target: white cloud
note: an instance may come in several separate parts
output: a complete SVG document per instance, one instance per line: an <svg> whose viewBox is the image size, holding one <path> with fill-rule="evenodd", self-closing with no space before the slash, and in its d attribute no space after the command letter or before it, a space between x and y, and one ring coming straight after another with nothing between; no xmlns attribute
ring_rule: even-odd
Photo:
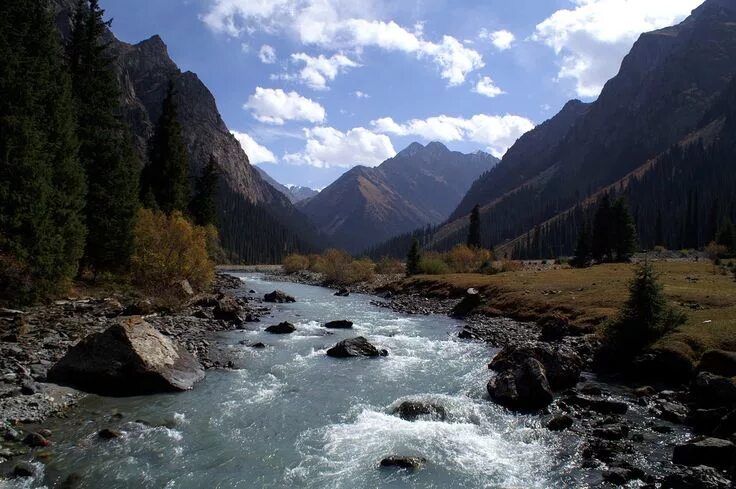
<svg viewBox="0 0 736 489"><path fill-rule="evenodd" d="M338 74L347 70L360 65L342 54L336 54L328 58L323 55L317 57L313 57L303 53L295 53L290 56L294 62L303 63L304 65L298 75L298 79L303 83L316 90L323 90L327 88L327 83L334 80Z"/></svg>
<svg viewBox="0 0 736 489"><path fill-rule="evenodd" d="M693 9L702 4L704 0L573 0L574 8L559 10L536 26L534 39L543 42L554 50L560 58L560 69L558 75L560 79L569 78L575 81L577 94L584 97L593 97L598 95L606 81L615 75L623 58L641 33L672 25L686 17Z"/></svg>
<svg viewBox="0 0 736 489"><path fill-rule="evenodd" d="M490 32L483 28L479 33L478 37L485 40L489 40L498 50L502 51L510 49L513 43L516 39L515 35L511 32L507 30L501 30Z"/></svg>
<svg viewBox="0 0 736 489"><path fill-rule="evenodd" d="M370 98L370 96L366 93L359 90L358 90L354 92L353 91L354 96L359 99L363 99Z"/></svg>
<svg viewBox="0 0 736 489"><path fill-rule="evenodd" d="M278 30L287 31L298 38L303 44L314 45L336 50L358 50L369 47L412 54L418 58L431 60L440 70L441 77L447 80L451 86L463 83L468 74L484 66L481 54L463 44L454 37L446 35L437 43L425 39L421 23L414 26L413 30L409 30L393 21L386 21L370 18L374 8L372 0L275 0L270 5L268 0L210 0L210 10L201 18L212 30L234 36L239 36L249 28L270 31Z"/></svg>
<svg viewBox="0 0 736 489"><path fill-rule="evenodd" d="M372 121L371 124L376 132L395 134L401 136L416 136L428 141L438 140L443 142L462 141L468 141L485 145L490 152L498 157L502 156L511 145L523 134L534 128L534 123L526 118L515 115L494 116L479 114L468 119L443 115L422 119L412 119L403 124L396 123L392 118L384 118Z"/></svg>
<svg viewBox="0 0 736 489"><path fill-rule="evenodd" d="M271 64L275 63L277 58L275 49L272 46L264 44L261 47L259 51L259 58L263 64Z"/></svg>
<svg viewBox="0 0 736 489"><path fill-rule="evenodd" d="M276 163L277 160L274 154L267 148L256 142L252 137L245 133L235 131L231 131L232 135L236 138L247 155L251 164L268 163Z"/></svg>
<svg viewBox="0 0 736 489"><path fill-rule="evenodd" d="M293 164L305 164L321 168L340 167L351 167L355 165L376 166L389 158L395 156L396 152L389 137L362 127L354 128L344 132L331 127L316 127L304 130L307 140L304 150L298 153L286 154L283 160Z"/></svg>
<svg viewBox="0 0 736 489"><path fill-rule="evenodd" d="M270 89L257 87L255 93L250 96L244 108L249 109L258 121L270 124L282 125L288 120L301 120L316 123L324 122L326 115L325 110L319 103L304 97L293 91L287 93L280 89Z"/></svg>
<svg viewBox="0 0 736 489"><path fill-rule="evenodd" d="M500 95L505 93L501 88L497 86L493 80L487 76L483 76L477 83L473 91L477 93L488 97L493 98Z"/></svg>

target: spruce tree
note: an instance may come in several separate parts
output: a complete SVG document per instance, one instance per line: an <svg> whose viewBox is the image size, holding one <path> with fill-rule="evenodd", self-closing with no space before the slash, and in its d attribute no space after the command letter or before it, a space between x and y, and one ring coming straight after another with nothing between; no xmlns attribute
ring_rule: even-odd
<svg viewBox="0 0 736 489"><path fill-rule="evenodd" d="M68 71L63 64L63 54L47 1L3 0L0 4L0 129L0 298L17 302L33 302L59 290L76 272L83 249L85 230L83 219L85 184L84 171L78 159L74 115Z"/></svg>
<svg viewBox="0 0 736 489"><path fill-rule="evenodd" d="M174 87L174 83L170 81L168 85L166 96L163 102L162 112L150 145L150 167L146 171L146 186L143 192L150 192L154 197L159 208L166 213L178 211L186 212L189 205L190 188L188 154L182 133L182 128L178 120L178 109Z"/></svg>
<svg viewBox="0 0 736 489"><path fill-rule="evenodd" d="M736 228L729 219L725 219L720 228L716 240L716 244L726 247L730 256L736 254Z"/></svg>
<svg viewBox="0 0 736 489"><path fill-rule="evenodd" d="M611 232L612 214L610 199L607 193L600 200L595 214L592 235L592 256L596 261L601 262L612 260L613 254L613 244L612 246L613 237Z"/></svg>
<svg viewBox="0 0 736 489"><path fill-rule="evenodd" d="M480 214L480 206L476 204L472 211L470 215L468 236L467 239L467 246L471 248L480 248L481 246Z"/></svg>
<svg viewBox="0 0 736 489"><path fill-rule="evenodd" d="M592 256L591 245L592 247L590 228L587 222L584 222L582 228L578 235L577 243L574 257L571 264L576 267L582 268L590 266Z"/></svg>
<svg viewBox="0 0 736 489"><path fill-rule="evenodd" d="M217 216L216 199L220 174L220 169L213 155L211 156L209 162L203 169L195 184L195 194L190 206L190 213L195 223L200 226L217 225Z"/></svg>
<svg viewBox="0 0 736 489"><path fill-rule="evenodd" d="M414 238L411 245L410 249L408 253L406 265L406 272L407 276L416 275L420 273L420 263L421 257L419 248L419 244L418 239Z"/></svg>
<svg viewBox="0 0 736 489"><path fill-rule="evenodd" d="M88 180L88 191L86 203L86 215L88 230L84 262L95 274L100 271L116 271L124 268L128 265L132 247L132 232L138 205L138 181L140 164L133 147L128 129L121 120L120 89L114 63L115 59L104 37L110 23L103 20L104 14L97 0L82 0L79 4L75 17L68 51L77 110L80 143L79 156L86 169Z"/></svg>
<svg viewBox="0 0 736 489"><path fill-rule="evenodd" d="M616 254L616 260L622 262L628 261L636 250L637 237L636 228L633 220L623 199L619 197L612 207L611 212L611 239L613 248Z"/></svg>

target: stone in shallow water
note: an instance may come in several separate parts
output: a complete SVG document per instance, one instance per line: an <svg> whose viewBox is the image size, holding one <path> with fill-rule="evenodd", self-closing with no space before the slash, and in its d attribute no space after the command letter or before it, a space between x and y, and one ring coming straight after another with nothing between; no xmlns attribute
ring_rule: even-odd
<svg viewBox="0 0 736 489"><path fill-rule="evenodd" d="M275 303L290 303L297 302L295 298L286 294L285 292L278 290L269 293L264 295L264 302Z"/></svg>
<svg viewBox="0 0 736 489"><path fill-rule="evenodd" d="M335 320L337 321L332 321L325 323L324 327L328 329L351 329L354 324L352 321L344 320Z"/></svg>
<svg viewBox="0 0 736 489"><path fill-rule="evenodd" d="M186 350L158 332L140 317L130 317L100 333L89 335L68 351L66 355L49 370L49 380L55 383L72 386L88 392L113 396L125 396L187 390L204 378L204 370L197 360Z"/></svg>
<svg viewBox="0 0 736 489"><path fill-rule="evenodd" d="M527 358L518 364L499 373L487 385L488 393L495 402L510 409L525 411L534 411L547 407L553 400L553 395L545 374L544 367L536 360L532 358Z"/></svg>
<svg viewBox="0 0 736 489"><path fill-rule="evenodd" d="M690 441L684 444L676 446L673 452L673 463L681 465L696 466L701 465L705 465L721 469L729 469L733 467L736 461L736 445L730 441L716 438L704 438Z"/></svg>
<svg viewBox="0 0 736 489"><path fill-rule="evenodd" d="M380 460L380 466L386 468L396 468L410 470L418 470L426 463L426 459L422 457L412 456L390 456Z"/></svg>
<svg viewBox="0 0 736 489"><path fill-rule="evenodd" d="M119 432L111 429L105 428L98 432L98 436L102 439L108 440L118 438L122 436L123 435Z"/></svg>
<svg viewBox="0 0 736 489"><path fill-rule="evenodd" d="M568 415L563 414L563 415L556 416L550 420L547 424L547 428L552 431L562 431L572 427L574 423L574 419Z"/></svg>
<svg viewBox="0 0 736 489"><path fill-rule="evenodd" d="M359 337L343 340L339 342L327 351L327 355L336 358L359 357L361 356L368 357L388 356L388 352L385 350L380 350L373 345L365 338L361 336Z"/></svg>
<svg viewBox="0 0 736 489"><path fill-rule="evenodd" d="M283 322L276 325L273 325L266 328L265 331L272 334L290 334L296 331L296 327L292 324L288 322Z"/></svg>
<svg viewBox="0 0 736 489"><path fill-rule="evenodd" d="M400 418L409 421L413 421L417 419L421 416L427 416L443 420L446 418L446 409L441 405L429 402L419 401L403 401L398 407L394 409L393 413L398 414Z"/></svg>

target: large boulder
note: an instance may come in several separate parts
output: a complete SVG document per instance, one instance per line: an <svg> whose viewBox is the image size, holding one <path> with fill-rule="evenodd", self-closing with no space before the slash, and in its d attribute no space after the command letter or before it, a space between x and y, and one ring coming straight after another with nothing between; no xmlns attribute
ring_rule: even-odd
<svg viewBox="0 0 736 489"><path fill-rule="evenodd" d="M451 314L455 317L464 317L472 312L483 303L483 297L476 288L471 288L466 291L464 296L458 304L453 309Z"/></svg>
<svg viewBox="0 0 736 489"><path fill-rule="evenodd" d="M328 329L351 329L354 323L352 321L344 320L335 320L337 321L332 321L325 323L324 327Z"/></svg>
<svg viewBox="0 0 736 489"><path fill-rule="evenodd" d="M736 352L732 352L721 350L708 350L703 355L698 365L698 370L726 377L736 377Z"/></svg>
<svg viewBox="0 0 736 489"><path fill-rule="evenodd" d="M717 438L704 438L693 440L675 447L673 454L673 463L681 465L695 466L704 465L723 470L727 470L733 468L736 463L736 446L731 441Z"/></svg>
<svg viewBox="0 0 736 489"><path fill-rule="evenodd" d="M525 411L532 411L544 408L550 404L553 400L552 390L545 374L544 368L540 362L533 358L527 358L519 363L497 374L487 385L487 389L492 399L499 404L511 409Z"/></svg>
<svg viewBox="0 0 736 489"><path fill-rule="evenodd" d="M704 371L697 374L692 384L691 390L700 404L716 406L736 406L736 384L733 379L717 375Z"/></svg>
<svg viewBox="0 0 736 489"><path fill-rule="evenodd" d="M582 361L578 355L568 347L556 347L543 343L537 343L532 345L518 346L509 346L500 351L489 364L489 368L499 373L518 365L528 358L536 359L543 367L545 375L552 389L561 390L575 386L579 379L582 368Z"/></svg>
<svg viewBox="0 0 736 489"><path fill-rule="evenodd" d="M278 290L265 294L264 301L270 303L292 303L297 302L295 298L286 294L285 292Z"/></svg>
<svg viewBox="0 0 736 489"><path fill-rule="evenodd" d="M135 316L126 318L102 332L88 336L73 347L48 372L49 382L72 386L88 392L113 396L126 396L189 390L197 382L204 378L204 370L197 360L186 350L158 332L140 317Z"/></svg>
<svg viewBox="0 0 736 489"><path fill-rule="evenodd" d="M276 325L273 325L266 328L265 331L274 334L290 334L296 331L296 327L292 324L288 322L283 322Z"/></svg>
<svg viewBox="0 0 736 489"><path fill-rule="evenodd" d="M238 325L242 324L243 320L241 316L241 307L235 298L229 295L223 294L217 297L213 311L214 319L231 322Z"/></svg>
<svg viewBox="0 0 736 489"><path fill-rule="evenodd" d="M327 351L327 355L336 358L359 357L372 357L385 356L389 353L385 350L380 350L370 343L366 338L359 336L359 337L343 340L338 343Z"/></svg>
<svg viewBox="0 0 736 489"><path fill-rule="evenodd" d="M402 419L409 421L414 421L422 417L427 417L442 420L446 419L446 411L443 405L430 402L420 401L405 401L393 410L393 414L397 414Z"/></svg>
<svg viewBox="0 0 736 489"><path fill-rule="evenodd" d="M727 489L732 488L731 482L716 470L710 467L702 465L701 466L689 467L683 468L677 472L666 476L663 481L662 486L663 489Z"/></svg>

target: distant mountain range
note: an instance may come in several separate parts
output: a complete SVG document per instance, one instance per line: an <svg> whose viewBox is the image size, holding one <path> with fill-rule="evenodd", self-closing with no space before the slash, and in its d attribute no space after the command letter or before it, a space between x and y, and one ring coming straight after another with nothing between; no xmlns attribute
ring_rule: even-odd
<svg viewBox="0 0 736 489"><path fill-rule="evenodd" d="M438 141L424 145L413 143L394 157L373 168L357 166L348 171L332 184L312 198L302 202L299 207L317 226L333 245L341 247L353 252L360 252L391 237L428 224L437 224L447 219L475 179L498 163L498 159L489 154L481 152L466 154L451 151Z"/></svg>
<svg viewBox="0 0 736 489"><path fill-rule="evenodd" d="M317 190L302 186L287 186L280 183L273 178L264 170L258 166L254 167L265 181L274 188L287 197L292 204L296 204L300 202L313 197L319 193Z"/></svg>
<svg viewBox="0 0 736 489"><path fill-rule="evenodd" d="M658 240L673 249L686 244L702 246L712 239L713 223L706 226L706 221L736 216L736 197L719 182L730 182L735 169L722 164L706 167L709 148L725 148L723 141L736 135L729 133L725 105L736 69L736 3L732 0L707 0L679 25L643 34L623 61L619 73L606 84L598 100L589 104L572 100L554 117L520 138L497 166L485 173L475 182L446 222L430 237L428 247L446 249L466 238L469 211L477 204L482 205L483 244L496 246L509 256L552 256L572 253L576 236L588 211L602 191L624 196L629 202L645 246ZM702 144L703 152L691 152L687 160L698 158L703 168L717 176L709 189L690 171L666 156L675 148L682 150L695 143ZM391 247L397 252L409 244L407 236L404 242L393 241ZM666 160L674 165L666 176L658 162ZM653 205L646 202L655 198L655 192L662 200ZM657 188L653 182L663 186L667 181L667 192ZM653 235L659 225L660 236Z"/></svg>

